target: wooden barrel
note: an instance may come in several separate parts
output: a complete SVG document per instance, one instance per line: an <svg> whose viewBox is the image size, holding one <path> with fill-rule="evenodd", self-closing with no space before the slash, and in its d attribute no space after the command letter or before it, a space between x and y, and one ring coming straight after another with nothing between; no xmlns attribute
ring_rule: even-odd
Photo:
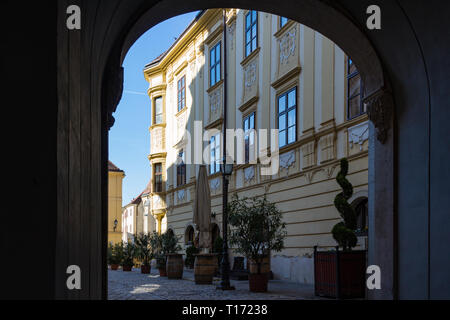
<svg viewBox="0 0 450 320"><path fill-rule="evenodd" d="M195 284L212 284L213 277L215 273L217 265L217 254L195 254L194 272Z"/></svg>
<svg viewBox="0 0 450 320"><path fill-rule="evenodd" d="M270 273L270 256L265 256L262 261L261 266L261 273L263 274ZM256 263L253 260L249 259L249 272L252 274L257 274L258 272L258 267Z"/></svg>
<svg viewBox="0 0 450 320"><path fill-rule="evenodd" d="M168 279L182 279L183 271L183 264L182 255L180 254L167 254L166 270Z"/></svg>

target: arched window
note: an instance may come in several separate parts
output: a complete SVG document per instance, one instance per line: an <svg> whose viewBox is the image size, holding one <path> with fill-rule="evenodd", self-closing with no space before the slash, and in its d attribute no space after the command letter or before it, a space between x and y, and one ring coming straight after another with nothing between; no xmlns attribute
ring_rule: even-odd
<svg viewBox="0 0 450 320"><path fill-rule="evenodd" d="M351 58L348 58L347 63L347 120L354 118L363 114L366 112L364 103L363 102L363 88L361 78L358 70L355 64Z"/></svg>
<svg viewBox="0 0 450 320"><path fill-rule="evenodd" d="M188 226L185 232L185 244L190 245L194 243L194 232L195 232L193 227L192 226Z"/></svg>
<svg viewBox="0 0 450 320"><path fill-rule="evenodd" d="M354 206L355 212L357 216L357 227L356 231L357 235L362 236L367 235L368 227L368 200L365 196L364 198L359 199L354 202Z"/></svg>

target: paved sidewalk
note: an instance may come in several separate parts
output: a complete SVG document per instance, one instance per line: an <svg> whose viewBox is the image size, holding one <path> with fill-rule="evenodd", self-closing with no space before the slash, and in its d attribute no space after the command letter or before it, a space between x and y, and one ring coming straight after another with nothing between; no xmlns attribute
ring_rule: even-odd
<svg viewBox="0 0 450 320"><path fill-rule="evenodd" d="M160 277L157 269L153 268L150 274L141 274L140 269L135 269L131 272L124 272L120 269L116 271L108 270L108 299L113 300L231 300L261 300L259 299L276 300L317 299L319 298L314 296L313 286L308 286L280 280L269 280L268 293L253 293L249 291L248 281L239 281L231 280L231 283L236 289L232 291L227 291L217 290L216 287L221 280L215 277L213 285L195 285L193 270L184 270L182 280L170 280L165 277Z"/></svg>

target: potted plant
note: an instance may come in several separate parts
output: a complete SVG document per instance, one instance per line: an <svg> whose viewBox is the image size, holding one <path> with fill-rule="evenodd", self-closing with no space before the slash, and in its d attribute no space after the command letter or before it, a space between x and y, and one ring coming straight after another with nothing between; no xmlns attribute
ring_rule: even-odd
<svg viewBox="0 0 450 320"><path fill-rule="evenodd" d="M122 267L123 271L131 271L134 264L134 260L136 252L136 250L135 246L132 242L128 241L123 247L123 252Z"/></svg>
<svg viewBox="0 0 450 320"><path fill-rule="evenodd" d="M136 238L136 253L142 263L141 264L141 273L145 274L149 274L151 269L151 267L150 262L153 257L154 253L153 254L153 249L151 246L151 234L139 233Z"/></svg>
<svg viewBox="0 0 450 320"><path fill-rule="evenodd" d="M121 263L123 252L123 248L122 243L116 243L114 246L110 243L108 247L108 264L110 264L111 270L117 270L118 268Z"/></svg>
<svg viewBox="0 0 450 320"><path fill-rule="evenodd" d="M269 274L262 269L263 262L269 251L281 251L284 246L284 239L287 233L285 224L282 220L282 213L278 210L274 204L268 201L265 195L261 198L256 197L239 199L236 193L233 199L228 206L230 224L233 228L230 235L230 244L236 247L235 251L244 255L257 266L249 275L249 287L252 292L267 292Z"/></svg>
<svg viewBox="0 0 450 320"><path fill-rule="evenodd" d="M200 251L195 245L191 245L186 248L186 257L184 262L186 267L191 269L194 267L195 255L196 253L197 255Z"/></svg>
<svg viewBox="0 0 450 320"><path fill-rule="evenodd" d="M164 253L163 252L163 248L162 235L158 234L155 230L153 232L150 239L150 244L155 254L154 254L156 261L156 266L159 271L160 277L167 276L166 271L166 258Z"/></svg>
<svg viewBox="0 0 450 320"><path fill-rule="evenodd" d="M178 239L173 232L174 231L169 230L161 235L162 243L162 252L166 258L166 271L168 279L181 279L183 272L183 262L182 255L177 252L182 249L178 244Z"/></svg>
<svg viewBox="0 0 450 320"><path fill-rule="evenodd" d="M339 212L343 220L335 225L332 230L332 234L338 245L335 251L317 251L317 246L314 247L314 257L315 295L339 298L363 298L365 294L365 272L366 250L352 250L357 244L357 239L355 232L357 225L357 215L354 209L348 202L353 193L353 188L350 182L346 178L348 171L348 160L344 157L340 162L340 170L337 175L336 180L343 190L334 198L334 205ZM339 251L339 247L342 247L342 251Z"/></svg>

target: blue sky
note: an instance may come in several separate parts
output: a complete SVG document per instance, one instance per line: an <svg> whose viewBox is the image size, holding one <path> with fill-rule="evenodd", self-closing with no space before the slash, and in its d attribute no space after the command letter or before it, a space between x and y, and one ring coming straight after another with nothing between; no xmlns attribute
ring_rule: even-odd
<svg viewBox="0 0 450 320"><path fill-rule="evenodd" d="M114 114L115 122L109 133L109 158L116 166L125 171L125 177L123 181L123 205L127 204L144 190L150 178L150 170L148 157L150 146L150 137L148 129L150 124L150 100L146 93L148 85L143 76L143 70L144 66L170 47L178 36L183 32L198 12L193 12L168 19L155 26L142 35L129 50L123 63L124 71L124 88L122 98Z"/></svg>

